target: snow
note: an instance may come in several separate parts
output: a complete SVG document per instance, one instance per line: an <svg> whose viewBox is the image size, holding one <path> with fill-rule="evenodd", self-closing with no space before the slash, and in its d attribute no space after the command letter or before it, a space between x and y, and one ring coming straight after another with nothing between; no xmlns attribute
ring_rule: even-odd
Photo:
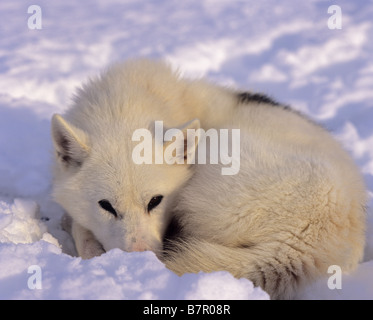
<svg viewBox="0 0 373 320"><path fill-rule="evenodd" d="M261 299L268 299L268 295L259 288L254 288L251 282L244 279L236 280L228 272L219 272L211 274L188 274L180 277L165 269L164 265L158 260L152 252L139 253L135 252L130 254L115 249L99 257L89 260L84 260L63 254L59 248L43 239L31 244L20 244L16 246L9 244L3 244L0 251L1 261L7 261L0 265L0 299L159 299L248 299L252 298ZM33 271L32 266L39 266L41 271L41 289L35 289L29 288L29 279L37 272ZM228 288L221 295L221 288L226 286Z"/></svg>
<svg viewBox="0 0 373 320"><path fill-rule="evenodd" d="M37 4L42 9L42 30L30 30L27 25L29 1L2 0L0 6L0 299L247 299L268 299L268 295L245 279L235 279L226 272L177 276L164 267L151 252L129 253L113 250L100 257L85 261L77 257L70 236L61 229L60 221L63 211L50 199L51 181L50 167L52 146L49 131L51 114L67 110L74 89L88 77L96 74L110 63L132 57L162 57L181 68L184 75L190 77L204 76L220 84L264 92L306 114L330 130L352 155L364 176L370 197L367 218L367 241L364 259L356 271L342 276L342 289L331 290L326 286L329 275L308 287L298 297L304 299L373 299L373 291L373 124L373 3L369 1L334 1L342 10L342 29L328 29L328 0L286 1L217 0L159 1L139 0L55 1L39 0ZM29 267L40 266L42 289L29 289L30 280L38 272Z"/></svg>
<svg viewBox="0 0 373 320"><path fill-rule="evenodd" d="M269 295L259 288L255 288L251 282L245 279L236 279L227 272L217 272L209 274L187 274L180 277L168 270L156 257L152 252L139 252L127 253L118 249L112 250L99 257L88 260L84 260L63 253L59 243L47 230L46 225L42 223L38 217L38 205L35 201L16 198L12 205L0 201L0 299L189 299L193 300L208 299L268 299ZM40 271L40 288L32 287L36 282L36 277L35 265Z"/></svg>

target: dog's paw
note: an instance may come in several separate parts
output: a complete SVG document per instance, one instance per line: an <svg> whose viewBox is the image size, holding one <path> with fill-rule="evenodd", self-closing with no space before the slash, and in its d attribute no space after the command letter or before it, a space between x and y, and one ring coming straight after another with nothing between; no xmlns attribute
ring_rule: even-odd
<svg viewBox="0 0 373 320"><path fill-rule="evenodd" d="M96 239L92 238L87 238L89 239L84 239L84 240L81 247L79 251L80 256L84 259L88 259L92 258L96 256L99 256L106 252L101 244Z"/></svg>

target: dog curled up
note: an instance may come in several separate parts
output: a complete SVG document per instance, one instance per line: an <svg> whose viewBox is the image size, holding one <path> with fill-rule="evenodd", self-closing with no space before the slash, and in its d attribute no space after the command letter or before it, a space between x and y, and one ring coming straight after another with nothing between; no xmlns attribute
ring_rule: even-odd
<svg viewBox="0 0 373 320"><path fill-rule="evenodd" d="M291 299L307 284L326 276L329 265L339 265L344 272L352 271L362 258L365 238L365 216L366 194L363 180L356 165L335 139L327 131L304 116L260 94L239 92L200 80L186 80L161 61L133 60L120 64L115 64L98 77L87 82L75 95L73 105L64 115L54 115L52 119L52 135L55 152L53 192L54 199L65 209L71 221L71 231L78 254L87 259L114 248L130 251L153 250L168 268L178 274L197 272L228 271L238 278L245 277L268 292L272 299ZM158 139L151 135L152 146L165 150L173 143L176 151L176 160L186 160L190 154L197 154L201 144L188 144L186 138L188 130L239 130L239 160L239 169L233 174L221 174L227 163L220 158L217 162L199 163L197 155L194 162L182 161L175 163L134 163L133 151L140 141L132 139L134 131L143 128L154 134L155 121L162 121L165 128L178 128L184 137L173 142ZM209 160L213 148L205 148ZM232 135L231 146L237 137Z"/></svg>

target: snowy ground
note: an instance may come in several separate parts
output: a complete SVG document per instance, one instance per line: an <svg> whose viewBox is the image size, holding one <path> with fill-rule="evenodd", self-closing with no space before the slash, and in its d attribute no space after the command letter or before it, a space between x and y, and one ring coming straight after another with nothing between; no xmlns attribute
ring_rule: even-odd
<svg viewBox="0 0 373 320"><path fill-rule="evenodd" d="M72 241L60 226L61 209L48 198L51 186L50 162L51 144L49 132L50 118L53 113L62 112L69 106L71 94L76 86L111 62L138 56L163 57L177 65L189 76L205 76L217 83L265 92L305 113L329 129L351 153L363 172L370 195L370 207L373 203L373 1L367 1L247 1L229 0L147 1L143 0L57 1L37 0L42 12L42 30L29 30L27 21L29 1L2 0L0 4L0 284L0 299L23 298L121 298L140 299L197 298L266 299L267 295L247 280L236 280L226 273L187 275L180 278L165 269L152 253L126 253L115 250L86 262L70 256L73 251ZM342 276L342 290L329 290L326 278L310 287L299 297L309 299L373 299L373 211L368 208L367 244L364 260L354 273ZM342 8L342 29L329 30L327 9L333 3ZM41 280L42 289L31 289ZM37 278L38 270L32 265L38 266L43 278Z"/></svg>

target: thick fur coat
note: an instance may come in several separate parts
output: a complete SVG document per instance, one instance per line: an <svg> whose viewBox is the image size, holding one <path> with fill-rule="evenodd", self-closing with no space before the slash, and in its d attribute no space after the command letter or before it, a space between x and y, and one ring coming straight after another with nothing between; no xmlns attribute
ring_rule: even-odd
<svg viewBox="0 0 373 320"><path fill-rule="evenodd" d="M325 276L329 265L338 265L345 271L351 271L363 256L366 194L359 171L349 156L327 131L301 115L260 94L241 93L210 84L202 80L184 80L163 63L144 60L138 60L112 66L99 77L91 80L77 92L73 105L64 116L54 115L52 122L52 136L55 148L55 160L53 196L73 220L71 230L79 254L84 258L89 258L116 247L129 251L153 250L169 268L179 274L190 272L227 270L237 277L246 277L264 289L274 298L292 298L300 287L321 276ZM221 175L222 164L191 165L135 164L131 156L135 143L131 139L133 132L141 127L152 130L155 121L163 121L166 127L184 130L192 128L240 129L240 169L237 175Z"/></svg>

